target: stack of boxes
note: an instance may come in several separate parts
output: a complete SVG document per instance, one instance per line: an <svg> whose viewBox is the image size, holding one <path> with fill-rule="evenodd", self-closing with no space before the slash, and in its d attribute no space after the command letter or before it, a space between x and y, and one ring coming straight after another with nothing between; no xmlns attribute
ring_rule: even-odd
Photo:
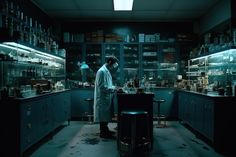
<svg viewBox="0 0 236 157"><path fill-rule="evenodd" d="M160 33L150 34L146 34L146 35L143 33L139 33L139 42L153 42L151 43L160 41Z"/></svg>
<svg viewBox="0 0 236 157"><path fill-rule="evenodd" d="M95 32L90 32L85 34L85 38L86 42L103 42L104 40L104 35L103 30L98 30Z"/></svg>

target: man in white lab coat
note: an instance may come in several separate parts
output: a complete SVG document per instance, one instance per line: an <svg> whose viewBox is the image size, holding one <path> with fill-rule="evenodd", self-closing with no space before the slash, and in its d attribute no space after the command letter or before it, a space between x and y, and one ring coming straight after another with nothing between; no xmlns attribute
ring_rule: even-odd
<svg viewBox="0 0 236 157"><path fill-rule="evenodd" d="M118 59L114 56L110 56L106 57L106 63L97 71L96 76L95 82L94 101L94 122L99 122L100 124L100 137L103 138L112 138L114 133L115 132L110 131L108 127L108 121L109 123L112 119L113 113L112 114L113 108L112 104L113 106L112 100L116 89L114 85L113 87L111 72L115 72L118 68Z"/></svg>

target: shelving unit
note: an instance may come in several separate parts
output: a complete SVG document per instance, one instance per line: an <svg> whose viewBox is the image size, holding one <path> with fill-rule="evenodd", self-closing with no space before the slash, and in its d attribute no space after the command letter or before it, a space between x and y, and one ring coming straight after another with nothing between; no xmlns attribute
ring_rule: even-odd
<svg viewBox="0 0 236 157"><path fill-rule="evenodd" d="M154 86L159 86L172 87L176 80L176 76L179 70L179 65L177 61L178 51L176 43L164 43L160 42L152 43L128 43L120 42L115 43L71 43L72 47L77 47L73 50L69 45L71 45L67 43L65 47L68 47L67 52L67 56L73 56L71 57L67 57L67 64L71 64L69 70L67 67L67 78L78 81L82 80L78 77L72 77L73 74L79 74L78 67L75 63L85 61L93 72L92 78L89 81L95 80L95 75L97 71L105 62L105 56L111 55L115 55L119 60L119 67L118 72L112 73L114 85L115 84L122 87L125 82L132 80L137 76L141 80L145 75L148 82ZM92 84L95 82L88 82Z"/></svg>
<svg viewBox="0 0 236 157"><path fill-rule="evenodd" d="M96 72L100 67L103 64L102 59L103 59L102 56L102 45L100 44L94 43L94 44L92 43L88 43L90 44L86 44L85 48L86 56L86 62L95 74Z"/></svg>
<svg viewBox="0 0 236 157"><path fill-rule="evenodd" d="M103 47L104 51L104 56L108 56L113 55L118 59L119 59L120 62L122 58L121 57L121 44L117 43L107 43L103 44L104 48ZM122 75L121 72L121 64L117 72L113 73L111 73L113 79L113 83L116 85L121 86L122 78L124 78L120 75Z"/></svg>
<svg viewBox="0 0 236 157"><path fill-rule="evenodd" d="M149 82L153 84L155 84L155 82L158 78L158 65L160 61L160 53L158 51L158 45L156 44L143 44L142 47L142 60L143 76L146 76Z"/></svg>
<svg viewBox="0 0 236 157"><path fill-rule="evenodd" d="M82 78L79 66L78 64L83 61L85 61L85 58L83 58L83 54L82 54L84 50L84 44L80 43L75 43L77 44L66 44L64 45L66 49L67 52L66 57L66 79L73 80L82 80Z"/></svg>
<svg viewBox="0 0 236 157"><path fill-rule="evenodd" d="M231 82L236 79L236 53L236 49L230 49L218 52L208 55L196 58L194 58L188 61L188 70L187 75L189 79L189 81L193 83L202 84L202 80L201 82L202 78L208 79L206 81L206 85L212 86L218 84L218 86L225 87L227 82Z"/></svg>
<svg viewBox="0 0 236 157"><path fill-rule="evenodd" d="M139 72L140 66L140 60L139 55L140 53L139 48L139 44L135 43L131 44L124 44L123 47L123 59L124 63L123 64L124 82L126 82L130 80L131 79L133 80L135 76L140 76L140 70Z"/></svg>
<svg viewBox="0 0 236 157"><path fill-rule="evenodd" d="M12 42L2 42L0 46L1 55L4 56L0 61L0 71L1 75L0 82L0 87L1 87L22 88L22 86L30 85L33 86L36 82L40 83L44 82L45 83L49 80L53 82L61 81L61 80L65 81L65 58L47 53L28 47L24 45Z"/></svg>

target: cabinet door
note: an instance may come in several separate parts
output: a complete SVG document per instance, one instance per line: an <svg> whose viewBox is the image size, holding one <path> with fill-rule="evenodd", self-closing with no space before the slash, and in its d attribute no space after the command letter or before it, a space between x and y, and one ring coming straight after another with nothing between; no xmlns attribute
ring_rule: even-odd
<svg viewBox="0 0 236 157"><path fill-rule="evenodd" d="M70 93L59 93L55 95L54 95L52 99L53 109L54 125L56 127L61 124L65 121L70 119L70 101L71 103L70 98Z"/></svg>
<svg viewBox="0 0 236 157"><path fill-rule="evenodd" d="M139 44L124 44L123 47L123 58L124 62L123 66L124 76L124 81L126 82L135 78L135 76L140 76L140 70L139 72L140 67L139 48Z"/></svg>
<svg viewBox="0 0 236 157"><path fill-rule="evenodd" d="M71 93L69 92L65 93L64 93L63 97L64 101L63 107L64 119L63 118L64 121L72 119L71 118Z"/></svg>
<svg viewBox="0 0 236 157"><path fill-rule="evenodd" d="M105 43L104 46L104 55L107 56L113 55L119 59L119 69L115 72L111 73L113 80L113 84L116 85L120 86L122 85L122 81L124 81L120 78L122 78L121 74L122 72L122 68L121 53L121 44L111 44Z"/></svg>
<svg viewBox="0 0 236 157"><path fill-rule="evenodd" d="M102 58L102 45L100 44L86 44L86 62L93 71L95 74L99 68L100 68L103 63Z"/></svg>
<svg viewBox="0 0 236 157"><path fill-rule="evenodd" d="M174 43L168 44L162 43L159 50L161 54L161 60L158 69L158 75L159 80L164 80L161 82L161 86L164 86L173 87L175 82L177 78L178 68L177 58L178 56L176 47Z"/></svg>
<svg viewBox="0 0 236 157"><path fill-rule="evenodd" d="M40 133L40 125L39 127L40 119L40 114L39 110L41 103L37 101L28 101L26 102L22 102L21 107L21 126L20 124L21 129L20 133L21 139L20 138L21 144L21 150L22 152L37 141L41 136L39 135Z"/></svg>
<svg viewBox="0 0 236 157"><path fill-rule="evenodd" d="M212 141L213 141L214 135L214 101L210 99L205 99L204 102L204 106L203 119L204 117L203 130L204 134Z"/></svg>
<svg viewBox="0 0 236 157"><path fill-rule="evenodd" d="M40 129L41 137L47 134L51 131L53 125L52 122L53 124L52 117L52 110L51 106L52 102L51 100L51 96L47 97L43 97L42 99L38 100L38 103L40 103L40 109L37 111L40 112L40 121L39 126L40 124Z"/></svg>
<svg viewBox="0 0 236 157"><path fill-rule="evenodd" d="M204 100L204 97L198 97L196 101L197 101L195 111L195 118L196 116L195 121L195 123L194 128L195 128L199 131L201 132L203 128L204 118L204 102L203 104Z"/></svg>
<svg viewBox="0 0 236 157"><path fill-rule="evenodd" d="M187 115L186 117L187 112L188 100L188 95L186 94L187 93L179 92L178 96L179 94L179 101L178 99L179 105L179 118L184 121L188 120L187 119Z"/></svg>
<svg viewBox="0 0 236 157"><path fill-rule="evenodd" d="M86 98L93 98L94 96L94 89L90 88L92 89L84 89L72 90L71 97L72 101L71 99L71 117L73 118L77 118L82 117L87 113L89 112L89 106L88 102L85 101Z"/></svg>
<svg viewBox="0 0 236 157"><path fill-rule="evenodd" d="M158 65L160 61L160 52L158 52L158 48L157 44L142 44L142 63L142 76L146 76L148 82L154 86L156 86L156 82L158 78Z"/></svg>
<svg viewBox="0 0 236 157"><path fill-rule="evenodd" d="M78 64L78 62L86 61L84 59L83 61L82 54L82 44L75 44L77 45L73 45L67 46L66 44L66 51L67 49L66 58L66 70L67 78L71 80L82 80L82 78L81 74Z"/></svg>
<svg viewBox="0 0 236 157"><path fill-rule="evenodd" d="M176 118L177 116L177 105L175 101L174 103L174 99L175 93L173 89L159 89L155 90L155 99L164 99L165 101L165 102L160 104L160 114L164 115L168 118ZM153 109L153 114L157 114L157 104L154 104Z"/></svg>

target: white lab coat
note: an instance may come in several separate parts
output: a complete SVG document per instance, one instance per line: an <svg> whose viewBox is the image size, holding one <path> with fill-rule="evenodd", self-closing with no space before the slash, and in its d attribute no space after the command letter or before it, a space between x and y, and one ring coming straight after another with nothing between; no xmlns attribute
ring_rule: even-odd
<svg viewBox="0 0 236 157"><path fill-rule="evenodd" d="M113 94L115 89L112 83L112 77L110 73L105 64L97 71L96 76L95 84L94 97L94 122L108 122L112 120L113 113L112 112L113 107L112 100Z"/></svg>

